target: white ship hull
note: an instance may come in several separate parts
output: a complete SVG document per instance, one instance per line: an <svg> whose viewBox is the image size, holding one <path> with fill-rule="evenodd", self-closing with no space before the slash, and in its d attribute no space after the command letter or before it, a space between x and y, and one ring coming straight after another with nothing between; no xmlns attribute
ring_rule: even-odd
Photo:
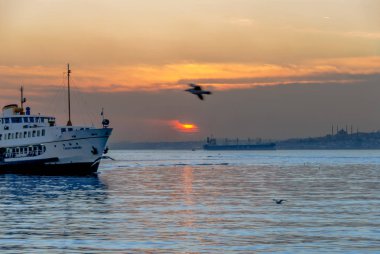
<svg viewBox="0 0 380 254"><path fill-rule="evenodd" d="M69 174L81 175L95 173L97 170L105 149L107 141L112 132L111 128L93 129L78 128L71 131L54 135L54 132L43 139L39 138L36 142L25 144L21 142L15 146L9 147L0 159L0 172L7 173L30 173L56 175ZM31 147L37 147L42 149L35 150ZM59 131L57 127L56 134Z"/></svg>

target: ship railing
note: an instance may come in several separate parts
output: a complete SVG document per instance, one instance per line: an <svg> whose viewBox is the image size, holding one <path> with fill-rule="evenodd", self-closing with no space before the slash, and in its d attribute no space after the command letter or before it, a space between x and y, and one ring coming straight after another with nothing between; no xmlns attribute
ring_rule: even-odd
<svg viewBox="0 0 380 254"><path fill-rule="evenodd" d="M41 150L36 150L34 151L30 151L26 153L21 152L17 152L5 153L5 155L4 157L8 159L9 158L19 158L30 157L34 157L42 155L45 152Z"/></svg>

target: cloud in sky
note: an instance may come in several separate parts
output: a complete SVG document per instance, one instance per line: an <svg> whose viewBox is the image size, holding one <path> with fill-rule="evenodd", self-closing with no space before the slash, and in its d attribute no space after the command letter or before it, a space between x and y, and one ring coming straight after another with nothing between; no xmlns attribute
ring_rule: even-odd
<svg viewBox="0 0 380 254"><path fill-rule="evenodd" d="M204 63L264 63L279 64L296 63L314 58L325 58L368 56L376 50L378 46L371 38L379 33L379 15L374 10L377 2L353 0L346 1L343 9L341 0L320 1L316 4L308 0L262 1L248 0L238 0L231 4L230 0L208 1L194 1L186 0L178 2L172 0L156 1L149 0L133 1L110 0L106 2L98 0L55 1L37 0L2 0L0 24L3 39L0 42L0 64L8 66L13 65L57 65L70 62L85 66L163 65L187 62ZM332 17L328 24L320 19L324 16Z"/></svg>
<svg viewBox="0 0 380 254"><path fill-rule="evenodd" d="M349 37L354 37L365 38L372 39L380 41L380 32L348 32L344 34Z"/></svg>
<svg viewBox="0 0 380 254"><path fill-rule="evenodd" d="M253 26L254 24L254 19L250 18L232 18L226 22L232 24L239 26Z"/></svg>
<svg viewBox="0 0 380 254"><path fill-rule="evenodd" d="M302 64L284 65L265 64L261 65L257 64L217 63L196 63L170 64L161 66L153 65L129 66L89 67L83 70L73 67L72 76L74 86L84 91L110 93L124 91L148 91L171 90L183 90L187 83L194 82L216 90L247 89L265 85L276 85L297 83L301 84L318 83L353 83L367 78L366 76L380 73L380 57L359 57L355 58L315 59ZM11 93L14 88L22 84L34 90L52 86L61 87L65 85L66 79L64 73L66 66L59 67L35 66L0 66L0 80L3 85L3 93Z"/></svg>

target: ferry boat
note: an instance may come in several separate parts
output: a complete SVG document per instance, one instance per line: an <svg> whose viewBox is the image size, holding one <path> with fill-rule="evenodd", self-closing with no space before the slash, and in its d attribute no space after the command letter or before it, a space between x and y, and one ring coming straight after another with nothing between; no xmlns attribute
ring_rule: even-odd
<svg viewBox="0 0 380 254"><path fill-rule="evenodd" d="M23 95L23 89L21 86L21 105L13 104L3 107L0 119L0 173L21 173L55 175L86 175L96 173L103 155L108 150L106 147L107 141L112 132L112 128L109 128L109 120L103 118L102 127L98 128L85 126L73 126L71 120L70 97L70 69L68 64L67 74L69 119L66 126L57 126L55 117L37 114L33 114L29 106L24 109L24 104L26 100Z"/></svg>

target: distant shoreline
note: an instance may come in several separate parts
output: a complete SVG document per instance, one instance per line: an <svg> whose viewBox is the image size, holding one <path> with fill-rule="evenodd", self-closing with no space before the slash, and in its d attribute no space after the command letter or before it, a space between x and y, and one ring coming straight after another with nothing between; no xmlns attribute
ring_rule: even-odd
<svg viewBox="0 0 380 254"><path fill-rule="evenodd" d="M325 136L320 137L298 138L287 139L285 140L273 141L277 145L276 150L375 150L380 149L380 131L367 133L361 132L352 133L350 134L342 129L337 134L333 135L330 134ZM182 141L178 142L122 142L111 144L109 145L110 149L133 150L203 150L203 145L207 142L203 141Z"/></svg>

